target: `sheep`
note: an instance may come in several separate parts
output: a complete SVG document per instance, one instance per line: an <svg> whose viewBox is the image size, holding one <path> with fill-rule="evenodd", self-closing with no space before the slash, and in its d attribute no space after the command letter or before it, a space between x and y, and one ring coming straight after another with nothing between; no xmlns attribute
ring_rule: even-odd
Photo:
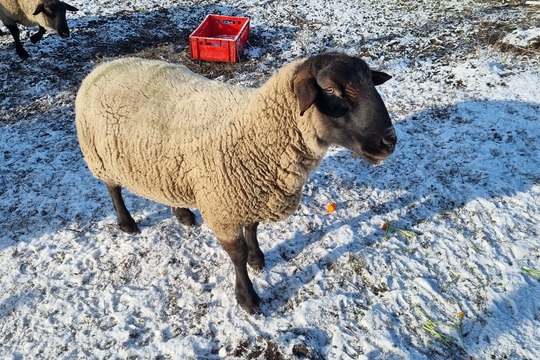
<svg viewBox="0 0 540 360"><path fill-rule="evenodd" d="M380 164L394 152L397 138L387 110L375 86L385 82L392 77L382 72L371 70L362 59L340 53L324 53L305 59L297 60L283 67L259 88L249 88L208 79L192 72L184 66L160 61L131 58L116 60L100 65L84 79L76 96L76 127L82 154L93 175L104 182L114 205L120 230L129 233L139 232L139 228L127 209L121 194L122 186L140 196L171 206L178 220L185 225L195 225L195 216L189 208L198 208L203 219L212 230L233 263L236 277L235 290L237 303L250 314L258 311L260 300L248 275L247 264L255 270L263 270L265 263L264 255L260 249L256 235L258 223L279 221L293 213L299 206L303 186L309 175L321 162L330 144L341 145L361 155L370 164Z"/></svg>
<svg viewBox="0 0 540 360"><path fill-rule="evenodd" d="M39 26L38 31L30 37L32 44L40 41L48 28L55 30L61 38L65 38L69 36L70 32L66 19L66 11L79 11L75 7L59 0L0 0L0 19L10 32L15 42L16 51L19 57L25 59L30 56L23 47L20 40L20 34L17 23L27 27L35 26Z"/></svg>

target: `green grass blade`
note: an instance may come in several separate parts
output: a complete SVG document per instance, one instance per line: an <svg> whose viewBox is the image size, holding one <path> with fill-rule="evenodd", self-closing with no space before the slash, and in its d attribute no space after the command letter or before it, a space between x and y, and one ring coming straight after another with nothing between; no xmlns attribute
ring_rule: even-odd
<svg viewBox="0 0 540 360"><path fill-rule="evenodd" d="M528 274L528 275L533 277L540 281L540 270L533 269L524 267L521 268L521 269L524 273Z"/></svg>

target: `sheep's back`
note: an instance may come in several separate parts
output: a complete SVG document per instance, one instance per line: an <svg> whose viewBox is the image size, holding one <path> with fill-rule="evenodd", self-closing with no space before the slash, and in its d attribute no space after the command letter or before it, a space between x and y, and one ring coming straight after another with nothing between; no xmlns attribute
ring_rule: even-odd
<svg viewBox="0 0 540 360"><path fill-rule="evenodd" d="M237 108L238 103L249 90L209 80L188 70L182 66L161 62L137 59L122 59L99 66L83 81L76 100L76 120L81 148L90 169L97 178L124 186L137 194L159 202L174 206L196 206L192 183L204 173L211 173L213 167L220 165L218 157L220 142L220 129L225 129L230 119L224 118L222 114L231 113L230 108ZM220 106L207 106L213 103Z"/></svg>
<svg viewBox="0 0 540 360"><path fill-rule="evenodd" d="M27 27L38 25L40 20L43 15L38 15L36 16L32 15L37 5L37 2L30 1L26 0L14 1L16 0L0 0L0 19L6 26L10 26L15 25L18 23L23 25Z"/></svg>

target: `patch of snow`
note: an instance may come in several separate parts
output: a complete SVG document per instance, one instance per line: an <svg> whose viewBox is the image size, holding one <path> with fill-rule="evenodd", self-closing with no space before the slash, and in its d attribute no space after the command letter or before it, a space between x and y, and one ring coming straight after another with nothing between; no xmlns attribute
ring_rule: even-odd
<svg viewBox="0 0 540 360"><path fill-rule="evenodd" d="M0 36L0 214L3 220L0 241L0 358L93 358L236 358L445 359L450 358L535 359L540 352L540 281L523 269L540 270L540 161L539 152L540 77L537 54L522 56L470 40L485 31L485 20L535 21L523 6L493 10L487 2L469 1L286 1L69 0L82 10L67 16L74 35L65 41L49 32L39 44L31 45L25 32L22 41L33 57L26 61L17 60L10 35ZM362 55L372 67L390 73L394 78L378 88L394 120L399 139L397 153L381 166L371 167L345 149L332 147L323 163L306 182L301 209L283 222L259 226L259 240L268 265L264 272L250 275L263 301L260 314L249 316L235 305L232 264L205 223L189 229L179 226L169 208L126 193L126 203L143 230L138 236L120 233L105 187L90 174L80 152L73 122L75 94L82 77L112 49L126 47L115 56L137 56L136 47L151 35L180 43L172 52L185 52L185 36L210 12L251 17L253 42L247 46L244 63L232 65L214 77L224 81L254 86L290 60L329 49ZM536 28L509 33L503 41L524 47L539 36ZM396 230L384 235L382 223L415 233L412 237ZM425 330L430 320L444 340ZM324 210L332 200L339 206L333 214Z"/></svg>
<svg viewBox="0 0 540 360"><path fill-rule="evenodd" d="M502 40L502 42L512 45L524 48L528 48L534 44L538 47L540 47L540 28L532 28L527 30L519 29L514 30L512 33L506 35Z"/></svg>

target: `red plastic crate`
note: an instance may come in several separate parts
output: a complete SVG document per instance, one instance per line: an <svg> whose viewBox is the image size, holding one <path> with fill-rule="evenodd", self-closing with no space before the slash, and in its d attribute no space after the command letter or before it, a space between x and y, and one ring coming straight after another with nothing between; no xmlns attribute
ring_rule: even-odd
<svg viewBox="0 0 540 360"><path fill-rule="evenodd" d="M238 17L209 14L205 19L189 37L191 56L195 59L226 62L237 62L245 46L249 37L249 18L245 17Z"/></svg>

